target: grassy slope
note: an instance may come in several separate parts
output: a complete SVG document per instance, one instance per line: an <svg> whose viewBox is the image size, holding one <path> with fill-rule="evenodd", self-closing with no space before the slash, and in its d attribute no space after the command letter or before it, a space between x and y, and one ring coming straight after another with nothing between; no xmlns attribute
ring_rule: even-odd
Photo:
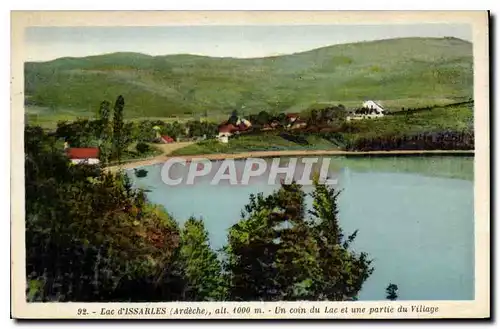
<svg viewBox="0 0 500 329"><path fill-rule="evenodd" d="M387 106L396 108L420 105L424 103L444 103L471 96L473 75L472 66L472 43L457 39L423 38L405 38L331 46L297 54L257 59L214 58L188 55L152 56L133 53L119 53L81 58L65 58L43 63L25 63L25 82L28 107L30 111L36 106L39 117L64 117L93 115L102 99L113 101L120 93L126 100L125 114L128 118L202 114L208 111L210 116L225 115L233 109L245 106L246 113L264 110L296 111L319 105L342 102L347 105L359 105L361 100L368 98L385 101Z"/></svg>
<svg viewBox="0 0 500 329"><path fill-rule="evenodd" d="M469 128L473 128L473 108L466 106L456 106L445 108L436 108L431 110L413 114L408 116L403 115L393 116L388 116L375 120L365 120L353 121L352 124L356 129L355 136L368 138L378 136L394 134L413 134L423 132L451 130L461 131Z"/></svg>
<svg viewBox="0 0 500 329"><path fill-rule="evenodd" d="M314 136L307 136L308 145L301 145L285 139L274 133L265 133L260 135L256 135L242 136L238 138L231 139L230 143L224 144L215 139L207 140L196 143L183 148L178 149L171 153L173 155L193 155L219 153L240 153L256 151L269 151L292 150L311 150L338 149L338 146L324 139Z"/></svg>

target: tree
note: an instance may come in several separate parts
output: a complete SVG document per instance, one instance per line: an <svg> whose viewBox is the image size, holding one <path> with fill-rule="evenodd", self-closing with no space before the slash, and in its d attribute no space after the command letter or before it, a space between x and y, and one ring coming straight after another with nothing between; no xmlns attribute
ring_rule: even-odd
<svg viewBox="0 0 500 329"><path fill-rule="evenodd" d="M136 148L137 152L143 154L149 151L150 149L149 145L143 142L139 142L138 144L137 142Z"/></svg>
<svg viewBox="0 0 500 329"><path fill-rule="evenodd" d="M111 155L112 142L111 139L112 135L111 131L110 122L109 121L111 112L110 109L110 102L106 101L101 102L98 114L98 122L99 124L98 135L100 139L100 160L105 164L107 163Z"/></svg>
<svg viewBox="0 0 500 329"><path fill-rule="evenodd" d="M283 184L279 190L266 198L261 194L251 196L250 201L242 214L243 220L233 226L229 232L228 244L225 249L227 256L226 267L229 277L229 293L231 300L262 300L266 301L289 300L350 300L355 299L362 286L373 270L365 253L357 254L349 249L349 244L354 240L356 232L345 239L337 220L336 199L338 194L328 187L317 183L313 194L314 204L311 218L306 218L304 195L300 185L293 183L287 185Z"/></svg>
<svg viewBox="0 0 500 329"><path fill-rule="evenodd" d="M338 125L340 125L345 122L347 115L347 114L346 110L344 106L340 104L339 106L333 108L333 112L332 115L331 120Z"/></svg>
<svg viewBox="0 0 500 329"><path fill-rule="evenodd" d="M133 136L136 135L136 127L134 123L132 122L127 122L127 123L123 125L121 141L121 148L124 152L125 149L126 151L129 146L134 140Z"/></svg>
<svg viewBox="0 0 500 329"><path fill-rule="evenodd" d="M288 123L286 114L281 112L281 113L278 114L275 119L279 122L282 127L286 126L287 124Z"/></svg>
<svg viewBox="0 0 500 329"><path fill-rule="evenodd" d="M187 220L181 233L181 244L179 256L180 268L184 269L183 276L185 279L185 285L183 293L183 299L193 301L215 301L224 299L226 293L221 274L221 265L215 252L210 248L208 234L205 228L202 220L198 220L193 217Z"/></svg>
<svg viewBox="0 0 500 329"><path fill-rule="evenodd" d="M164 125L163 121L161 125L161 126L156 125L151 121L147 120L143 120L138 124L136 132L135 139L140 142L151 142L160 135L160 131Z"/></svg>
<svg viewBox="0 0 500 329"><path fill-rule="evenodd" d="M120 160L123 150L123 128L124 124L123 119L123 112L125 103L124 98L120 95L117 99L115 103L113 117L113 158Z"/></svg>
<svg viewBox="0 0 500 329"><path fill-rule="evenodd" d="M308 284L308 280L312 275L317 266L315 265L317 252L303 220L304 208L304 194L298 184L282 185L279 191L265 198L260 194L251 196L250 203L246 206L243 214L246 218L232 227L229 233L229 241L226 250L228 257L226 268L229 273L229 293L231 300L260 300L271 301L299 299L303 295L302 288Z"/></svg>
<svg viewBox="0 0 500 329"><path fill-rule="evenodd" d="M97 146L99 143L99 136L96 136L95 124L87 119L79 119L73 122L66 122L64 121L58 122L57 127L55 134L58 138L62 138L66 141L73 147L85 147L90 146L95 144Z"/></svg>
<svg viewBox="0 0 500 329"><path fill-rule="evenodd" d="M314 281L314 285L315 295L318 300L335 300L339 301L355 299L361 289L363 284L373 272L371 265L372 261L368 259L368 255L363 252L357 254L350 249L350 245L355 239L358 232L357 230L350 235L346 237L338 221L338 210L337 205L340 192L331 187L320 183L315 179L314 184L315 188L311 195L313 199L313 206L309 213L313 216L311 222L314 234L319 250L319 260L321 271L321 276Z"/></svg>
<svg viewBox="0 0 500 329"><path fill-rule="evenodd" d="M157 283L163 280L165 268L170 268L178 245L179 233L172 219L161 209L148 203L143 192L133 189L126 176L101 170L98 166L84 165L70 165L69 161L55 145L55 140L38 128L27 127L25 135L26 171L26 269L28 297L29 301L98 301L127 300L139 298L139 294L130 294L130 286L139 291L151 291L165 300L172 297L163 294ZM147 279L149 290L137 288L136 284Z"/></svg>
<svg viewBox="0 0 500 329"><path fill-rule="evenodd" d="M390 283L386 289L386 299L393 301L397 299L398 297L397 293L398 289L398 286L394 284Z"/></svg>
<svg viewBox="0 0 500 329"><path fill-rule="evenodd" d="M319 123L320 119L320 117L321 113L315 109L313 109L312 111L311 109L310 115L308 121L308 125L315 125Z"/></svg>
<svg viewBox="0 0 500 329"><path fill-rule="evenodd" d="M236 110L233 110L227 122L229 124L236 125L237 122L239 118L238 113Z"/></svg>
<svg viewBox="0 0 500 329"><path fill-rule="evenodd" d="M260 111L262 112L259 112L256 118L256 123L260 125L262 125L269 124L271 120L271 116L268 112L264 111Z"/></svg>
<svg viewBox="0 0 500 329"><path fill-rule="evenodd" d="M184 127L183 124L182 124L177 121L172 122L174 123L169 124L165 124L162 129L162 134L168 135L169 136L176 140L177 140L182 136L184 131Z"/></svg>
<svg viewBox="0 0 500 329"><path fill-rule="evenodd" d="M111 115L110 106L110 102L105 100L106 101L101 102L98 115L98 119L102 121L102 122L106 124L109 123L110 113Z"/></svg>

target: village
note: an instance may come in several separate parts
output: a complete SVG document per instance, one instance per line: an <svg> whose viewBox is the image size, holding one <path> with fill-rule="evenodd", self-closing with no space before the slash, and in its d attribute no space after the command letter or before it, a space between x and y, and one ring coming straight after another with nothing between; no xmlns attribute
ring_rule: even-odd
<svg viewBox="0 0 500 329"><path fill-rule="evenodd" d="M166 134L162 134L162 128L158 125L153 126L154 136L151 142L158 144L171 144L190 141L196 142L207 139L213 138L224 144L228 144L232 138L245 134L259 134L257 133L278 130L285 130L300 131L309 129L318 129L327 126L335 119L347 122L354 120L374 119L384 117L386 110L377 102L369 100L362 103L361 108L348 110L341 105L324 109L320 111L312 110L310 115L307 118L300 113L281 113L277 116L273 116L263 111L258 114L254 114L250 115L246 118L239 116L235 110L228 119L218 124L216 134L212 135L203 134L202 136L194 136L189 139L185 138L181 139ZM72 147L66 140L64 146L64 150L72 164L100 164L100 151L99 147ZM185 128L184 135L189 135L189 128Z"/></svg>
<svg viewBox="0 0 500 329"><path fill-rule="evenodd" d="M279 118L275 118L257 128L258 131L266 131L278 129L297 130L306 129L310 124L318 125L330 123L333 116L339 117L348 122L352 120L374 119L383 117L385 113L385 109L377 102L369 100L364 102L361 108L349 111L346 111L342 105L331 109L342 113L335 113L321 122L311 120L316 115L312 115L307 120L301 117L301 113L289 113L285 114L283 120L279 120ZM235 117L228 120L219 125L217 139L222 143L228 143L232 136L247 132L251 130L254 131L255 127L250 120L239 117Z"/></svg>

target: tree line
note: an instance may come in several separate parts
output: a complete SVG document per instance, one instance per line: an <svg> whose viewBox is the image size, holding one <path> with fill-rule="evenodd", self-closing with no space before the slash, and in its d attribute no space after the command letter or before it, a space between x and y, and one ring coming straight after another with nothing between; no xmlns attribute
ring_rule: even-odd
<svg viewBox="0 0 500 329"><path fill-rule="evenodd" d="M346 119L346 109L341 103L337 106L332 106L319 109L313 109L310 111L305 111L301 113L298 113L299 119L306 122L308 127L324 126L332 124L341 124ZM264 110L254 114L250 114L245 118L250 121L252 125L251 130L255 132L263 128L270 127L278 129L287 127L290 121L287 117L287 113L283 112L271 113ZM226 123L235 125L239 118L238 111L233 111L226 122Z"/></svg>
<svg viewBox="0 0 500 329"><path fill-rule="evenodd" d="M176 140L180 138L197 138L207 136L212 137L217 134L217 124L208 122L202 122L198 120L191 120L184 123L177 122L167 123L161 120L144 120L137 122L132 121L124 122L125 99L119 95L112 109L109 101L102 101L95 119L78 119L72 122L62 121L58 122L57 127L53 135L60 139L64 139L72 147L99 147L101 160L104 163L123 159L126 155L128 147L135 142L139 143L136 148L141 155L151 150L145 143L159 142L159 136L168 136Z"/></svg>
<svg viewBox="0 0 500 329"><path fill-rule="evenodd" d="M404 115L421 112L428 111L438 108L446 108L460 106L466 105L473 106L474 104L474 100L472 99L468 99L470 100L458 102L446 104L447 105L431 105L423 107L409 108L401 108L401 111L397 111L391 112L391 111L384 113L387 115Z"/></svg>
<svg viewBox="0 0 500 329"><path fill-rule="evenodd" d="M452 131L430 132L426 132L410 135L391 134L387 135L372 137L361 137L354 140L345 140L345 149L351 151L371 151L394 150L474 150L474 133L470 130L465 131Z"/></svg>
<svg viewBox="0 0 500 329"><path fill-rule="evenodd" d="M125 174L105 171L98 165L69 165L68 160L56 145L57 138L44 132L41 128L28 126L25 131L26 177L26 297L29 302L100 302L209 301L237 300L246 301L317 300L355 300L363 285L373 272L372 261L367 253L354 251L351 246L358 232L346 234L339 225L337 201L340 192L316 182L311 196L313 201L311 209L307 209L305 203L306 194L299 184L283 185L270 195L251 195L239 221L229 229L227 243L221 251L212 250L203 221L192 217L181 226L165 209L149 202L145 192L134 188Z"/></svg>

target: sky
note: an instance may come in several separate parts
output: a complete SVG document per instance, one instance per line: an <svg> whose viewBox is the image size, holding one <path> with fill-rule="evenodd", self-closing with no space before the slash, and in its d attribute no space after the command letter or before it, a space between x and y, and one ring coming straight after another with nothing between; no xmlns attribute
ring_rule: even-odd
<svg viewBox="0 0 500 329"><path fill-rule="evenodd" d="M417 25L295 25L285 26L281 25L267 26L262 25L234 26L186 26L144 27L31 27L26 30L25 39L26 61L46 61L61 57L79 57L116 52L138 52L151 55L188 54L222 57L250 58L289 54L337 44L403 37L442 37L449 36L472 41L472 29L469 25L447 24L419 24Z"/></svg>

